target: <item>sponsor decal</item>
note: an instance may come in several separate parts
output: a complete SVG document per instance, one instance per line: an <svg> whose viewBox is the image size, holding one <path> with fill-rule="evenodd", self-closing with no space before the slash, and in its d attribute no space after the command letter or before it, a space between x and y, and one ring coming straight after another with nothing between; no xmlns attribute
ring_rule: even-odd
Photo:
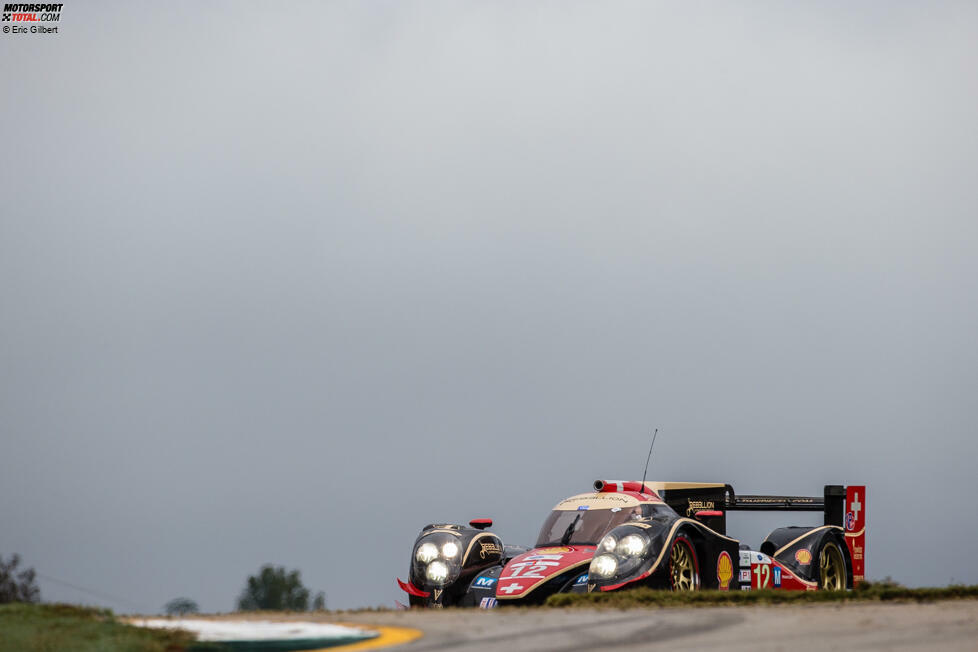
<svg viewBox="0 0 978 652"><path fill-rule="evenodd" d="M574 586L580 586L586 584L590 576L586 573L578 577L574 583Z"/></svg>
<svg viewBox="0 0 978 652"><path fill-rule="evenodd" d="M742 583L750 583L752 578L752 574L750 569L740 569L739 580Z"/></svg>
<svg viewBox="0 0 978 652"><path fill-rule="evenodd" d="M481 546L480 553L480 559L485 559L487 555L498 554L502 553L501 547L494 542L481 542L480 545Z"/></svg>
<svg viewBox="0 0 978 652"><path fill-rule="evenodd" d="M622 508L620 507L612 507L610 511L614 513L621 511Z"/></svg>
<svg viewBox="0 0 978 652"><path fill-rule="evenodd" d="M771 558L763 553L755 552L751 552L752 565L759 564L771 564Z"/></svg>
<svg viewBox="0 0 978 652"><path fill-rule="evenodd" d="M588 506L593 506L601 508L609 508L616 505L621 506L633 505L638 504L639 500L627 495L607 492L590 495L583 498L579 496L566 499L557 505L558 508L562 507L565 509L571 504L580 506L584 500Z"/></svg>
<svg viewBox="0 0 978 652"><path fill-rule="evenodd" d="M686 514L687 517L692 515L699 510L711 510L715 509L715 505L714 501L705 501L688 499L688 508Z"/></svg>
<svg viewBox="0 0 978 652"><path fill-rule="evenodd" d="M774 587L778 588L781 586L782 568L775 566L773 568L773 583Z"/></svg>
<svg viewBox="0 0 978 652"><path fill-rule="evenodd" d="M765 588L769 588L771 580L771 564L755 564L752 569L757 578L757 588L763 589Z"/></svg>
<svg viewBox="0 0 978 652"><path fill-rule="evenodd" d="M496 580L495 578L482 576L477 578L475 582L475 586L478 587L491 588L495 584Z"/></svg>
<svg viewBox="0 0 978 652"><path fill-rule="evenodd" d="M596 587L596 583L590 583L587 585L587 589L588 593L593 592Z"/></svg>
<svg viewBox="0 0 978 652"><path fill-rule="evenodd" d="M729 584L733 577L733 565L730 555L726 551L722 551L718 558L716 572L720 590L725 591L729 589Z"/></svg>
<svg viewBox="0 0 978 652"><path fill-rule="evenodd" d="M577 508L578 511L583 511L588 510L590 506L586 505L579 505Z"/></svg>
<svg viewBox="0 0 978 652"><path fill-rule="evenodd" d="M531 560L540 559L549 559L552 557L543 557L543 555L558 555L574 551L569 547L549 547L547 548L543 548L536 550L534 555L527 558ZM560 557L556 557L553 559L560 559Z"/></svg>
<svg viewBox="0 0 978 652"><path fill-rule="evenodd" d="M433 594L435 602L439 600L443 592L443 589L434 589Z"/></svg>
<svg viewBox="0 0 978 652"><path fill-rule="evenodd" d="M483 597L480 603L480 608L487 609L496 608L498 605L497 599L492 597Z"/></svg>
<svg viewBox="0 0 978 652"><path fill-rule="evenodd" d="M521 584L514 582L504 587L499 587L498 591L505 593L508 595L514 592L523 590L525 587Z"/></svg>
<svg viewBox="0 0 978 652"><path fill-rule="evenodd" d="M741 586L741 590L745 591L749 591L753 589L752 588L749 584L747 585L743 585Z"/></svg>
<svg viewBox="0 0 978 652"><path fill-rule="evenodd" d="M866 487L861 485L846 487L846 498L845 541L850 553L852 564L852 573L854 584L859 584L863 581L865 570L865 538L866 516L865 511ZM852 514L851 523L848 515Z"/></svg>
<svg viewBox="0 0 978 652"><path fill-rule="evenodd" d="M739 565L742 567L751 567L751 552L746 550L741 550L739 553Z"/></svg>
<svg viewBox="0 0 978 652"><path fill-rule="evenodd" d="M853 513L853 520L856 521L859 517L859 513L862 509L862 504L860 501L858 493L854 493L854 497L849 506L849 510Z"/></svg>
<svg viewBox="0 0 978 652"><path fill-rule="evenodd" d="M812 554L809 550L805 549L799 549L795 554L795 558L798 563L802 565L807 565L811 563L812 559Z"/></svg>

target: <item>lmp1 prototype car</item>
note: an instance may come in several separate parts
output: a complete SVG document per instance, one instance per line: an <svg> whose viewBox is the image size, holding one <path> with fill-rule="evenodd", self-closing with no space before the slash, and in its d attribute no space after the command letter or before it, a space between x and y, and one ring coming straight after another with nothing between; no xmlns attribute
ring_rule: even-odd
<svg viewBox="0 0 978 652"><path fill-rule="evenodd" d="M595 481L594 492L576 495L559 502L544 522L534 549L506 545L489 530L491 519L473 519L467 527L456 524L425 525L413 545L408 582L398 581L413 607L474 606L490 608L503 604L539 604L553 593L611 591L640 586L679 591L718 589L848 590L863 581L865 546L865 486L826 485L822 497L737 495L729 484L613 481ZM816 527L782 527L771 532L756 551L726 535L726 513L739 510L823 511L824 525Z"/></svg>

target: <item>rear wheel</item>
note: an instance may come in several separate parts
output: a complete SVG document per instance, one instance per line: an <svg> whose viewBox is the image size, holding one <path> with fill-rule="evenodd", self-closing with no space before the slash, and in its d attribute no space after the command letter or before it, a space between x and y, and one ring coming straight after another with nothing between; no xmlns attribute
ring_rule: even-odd
<svg viewBox="0 0 978 652"><path fill-rule="evenodd" d="M673 591L690 591L697 590L700 586L698 566L695 550L690 541L684 536L677 536L673 543L670 553L669 564L670 586Z"/></svg>
<svg viewBox="0 0 978 652"><path fill-rule="evenodd" d="M838 544L833 541L827 541L822 545L819 555L819 590L841 591L846 589L846 571L845 558Z"/></svg>

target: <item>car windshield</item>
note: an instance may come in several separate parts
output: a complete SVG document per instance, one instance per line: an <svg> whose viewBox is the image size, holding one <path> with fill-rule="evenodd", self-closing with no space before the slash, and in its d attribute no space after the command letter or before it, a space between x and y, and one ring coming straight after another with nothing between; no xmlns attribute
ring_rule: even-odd
<svg viewBox="0 0 978 652"><path fill-rule="evenodd" d="M616 509L553 510L541 528L536 547L574 544L581 545L596 545L603 535L617 526L644 515L641 506L628 508Z"/></svg>

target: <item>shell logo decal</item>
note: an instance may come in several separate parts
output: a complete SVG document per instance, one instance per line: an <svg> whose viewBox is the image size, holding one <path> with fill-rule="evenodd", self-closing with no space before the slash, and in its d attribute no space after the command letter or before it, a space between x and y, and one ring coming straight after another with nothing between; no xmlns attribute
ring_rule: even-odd
<svg viewBox="0 0 978 652"><path fill-rule="evenodd" d="M809 550L805 549L799 549L795 554L795 558L798 563L802 565L808 565L812 560L812 554Z"/></svg>
<svg viewBox="0 0 978 652"><path fill-rule="evenodd" d="M717 577L719 584L719 590L724 591L728 591L730 582L733 577L733 567L730 555L725 550L719 556L717 562Z"/></svg>
<svg viewBox="0 0 978 652"><path fill-rule="evenodd" d="M533 554L562 554L572 552L572 548L568 547L551 547L547 548L543 548L532 550Z"/></svg>

